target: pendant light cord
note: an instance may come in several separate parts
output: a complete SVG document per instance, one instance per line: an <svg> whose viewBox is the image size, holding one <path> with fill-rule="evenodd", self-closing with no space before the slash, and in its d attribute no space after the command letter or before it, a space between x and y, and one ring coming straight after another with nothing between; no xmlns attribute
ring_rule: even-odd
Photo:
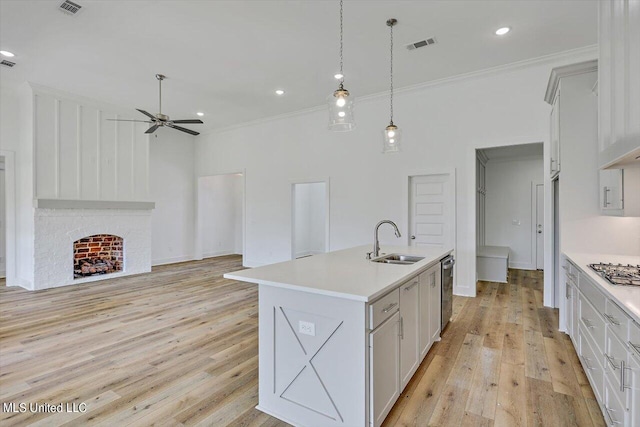
<svg viewBox="0 0 640 427"><path fill-rule="evenodd" d="M390 124L393 124L393 94L394 90L393 85L393 28L394 24L393 23L389 26L390 28Z"/></svg>
<svg viewBox="0 0 640 427"><path fill-rule="evenodd" d="M340 86L342 87L344 81L343 66L343 0L340 0L340 48L339 52L340 56L340 74L342 75L341 82Z"/></svg>

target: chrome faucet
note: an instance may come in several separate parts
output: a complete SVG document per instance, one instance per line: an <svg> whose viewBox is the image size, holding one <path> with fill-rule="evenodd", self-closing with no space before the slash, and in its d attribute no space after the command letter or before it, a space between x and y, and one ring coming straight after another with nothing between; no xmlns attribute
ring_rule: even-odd
<svg viewBox="0 0 640 427"><path fill-rule="evenodd" d="M393 221L387 220L381 220L376 226L374 232L374 240L373 255L374 257L378 257L380 248L378 236L378 232L379 228L382 224L387 223L393 226L395 230L395 233L396 237L400 238L401 236L400 232L397 226Z"/></svg>

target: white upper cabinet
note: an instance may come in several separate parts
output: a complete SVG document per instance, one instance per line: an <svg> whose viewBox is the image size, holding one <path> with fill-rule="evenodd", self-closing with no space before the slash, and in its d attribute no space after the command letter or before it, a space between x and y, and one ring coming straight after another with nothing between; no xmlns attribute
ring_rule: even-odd
<svg viewBox="0 0 640 427"><path fill-rule="evenodd" d="M600 168L611 167L620 167L631 162L639 162L635 159L640 153L640 0L612 0L599 2L599 61L598 74L599 120L599 164Z"/></svg>

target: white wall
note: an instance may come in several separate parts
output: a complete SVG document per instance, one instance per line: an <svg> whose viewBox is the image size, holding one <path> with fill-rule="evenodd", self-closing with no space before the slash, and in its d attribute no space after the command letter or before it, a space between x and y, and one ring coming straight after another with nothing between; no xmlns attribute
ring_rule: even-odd
<svg viewBox="0 0 640 427"><path fill-rule="evenodd" d="M326 213L325 209L326 199L326 183L320 182L316 183L299 183L294 185L294 201L295 252L294 256L297 257L316 254L325 252L326 242Z"/></svg>
<svg viewBox="0 0 640 427"><path fill-rule="evenodd" d="M221 175L202 177L198 178L198 212L200 228L198 232L201 240L202 254L204 258L230 254L242 254L242 194L243 176L238 174Z"/></svg>
<svg viewBox="0 0 640 427"><path fill-rule="evenodd" d="M560 86L561 125L560 130L561 147L560 159L561 163L560 184L560 247L562 252L594 253L640 255L640 217L620 217L602 216L600 210L597 135L597 97L590 91L597 78L597 72L562 79Z"/></svg>
<svg viewBox="0 0 640 427"><path fill-rule="evenodd" d="M374 97L357 102L357 129L348 133L331 133L326 128L326 113L323 109L260 122L201 136L196 139L196 173L200 176L246 169L246 241L245 266L256 266L289 259L291 252L289 202L291 181L329 175L332 181L330 250L372 243L373 228L379 220L387 218L395 221L407 237L408 222L403 192L408 174L457 169L457 189L456 252L458 263L455 292L464 295L475 295L475 173L473 169L476 148L532 142L548 142L548 118L550 107L542 101L550 71L555 66L588 59L577 55L526 66L522 65L469 78L436 84L397 93L395 100L395 121L403 130L403 153L382 155L381 131L388 121L388 96ZM381 244L400 243L389 229L381 230Z"/></svg>
<svg viewBox="0 0 640 427"><path fill-rule="evenodd" d="M150 186L151 200L156 203L152 216L152 264L156 265L189 260L193 259L195 248L194 238L196 217L195 208L195 180L193 171L194 157L194 147L192 135L170 129L159 129L149 141L150 162Z"/></svg>
<svg viewBox="0 0 640 427"><path fill-rule="evenodd" d="M536 269L536 261L534 225L536 218L532 216L535 200L535 184L543 184L543 157L534 158L503 160L489 160L486 165L486 206L485 211L486 245L501 246L506 246L510 248L510 268L527 269L531 270ZM515 219L520 225L512 224Z"/></svg>

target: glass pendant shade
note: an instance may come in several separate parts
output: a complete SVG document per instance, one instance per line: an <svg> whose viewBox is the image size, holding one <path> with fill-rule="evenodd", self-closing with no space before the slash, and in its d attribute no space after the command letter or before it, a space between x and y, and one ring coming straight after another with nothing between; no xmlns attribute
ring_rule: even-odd
<svg viewBox="0 0 640 427"><path fill-rule="evenodd" d="M328 97L327 102L329 110L329 121L328 128L333 131L349 131L355 128L355 123L353 114L354 106L354 100L352 95L342 85Z"/></svg>
<svg viewBox="0 0 640 427"><path fill-rule="evenodd" d="M383 153L399 152L401 148L400 145L401 140L401 136L402 130L392 123L384 129L383 134L383 139L384 143L383 148Z"/></svg>

